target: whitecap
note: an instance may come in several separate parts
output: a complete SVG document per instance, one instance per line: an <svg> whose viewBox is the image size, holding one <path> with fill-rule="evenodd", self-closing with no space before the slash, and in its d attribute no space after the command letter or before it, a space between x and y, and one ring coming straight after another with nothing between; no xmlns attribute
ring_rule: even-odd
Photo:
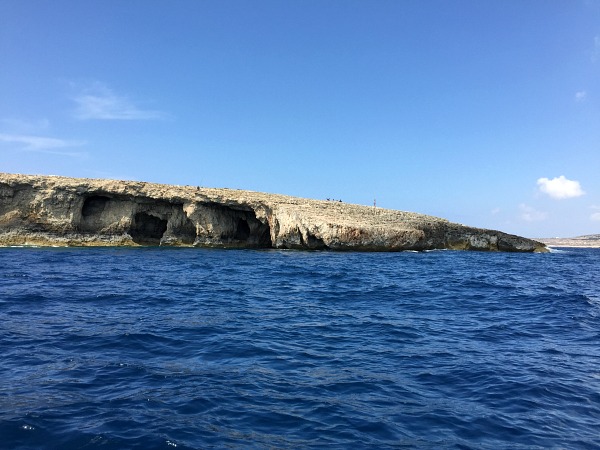
<svg viewBox="0 0 600 450"><path fill-rule="evenodd" d="M569 253L569 251L568 250L564 250L560 248L552 247L548 246L547 249L548 249L550 253Z"/></svg>

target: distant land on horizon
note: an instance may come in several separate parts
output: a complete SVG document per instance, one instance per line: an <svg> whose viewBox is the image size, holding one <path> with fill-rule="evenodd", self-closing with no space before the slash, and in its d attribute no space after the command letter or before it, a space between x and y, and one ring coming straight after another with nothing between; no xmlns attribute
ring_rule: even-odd
<svg viewBox="0 0 600 450"><path fill-rule="evenodd" d="M587 235L569 238L541 238L536 240L545 244L551 247L572 247L595 248L600 248L600 234L594 234L592 235Z"/></svg>

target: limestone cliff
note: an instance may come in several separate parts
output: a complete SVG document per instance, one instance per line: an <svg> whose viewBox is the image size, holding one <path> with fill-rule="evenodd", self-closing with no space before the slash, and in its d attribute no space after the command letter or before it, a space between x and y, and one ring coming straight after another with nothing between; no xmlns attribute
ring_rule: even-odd
<svg viewBox="0 0 600 450"><path fill-rule="evenodd" d="M279 195L237 190L164 185L140 182L68 178L64 177L0 174L0 245L65 245L82 246L151 245L244 248L319 249L371 251L454 249L529 252L545 250L545 246L538 242L501 232L468 227L427 215L328 201L311 200Z"/></svg>

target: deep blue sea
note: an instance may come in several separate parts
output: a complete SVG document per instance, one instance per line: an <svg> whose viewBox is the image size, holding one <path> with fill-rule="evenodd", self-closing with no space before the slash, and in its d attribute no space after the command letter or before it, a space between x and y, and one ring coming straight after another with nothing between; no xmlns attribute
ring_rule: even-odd
<svg viewBox="0 0 600 450"><path fill-rule="evenodd" d="M144 248L0 248L0 448L110 449L269 448L321 448L600 449L600 249L571 249L545 254L523 254L440 251L417 253L354 253Z"/></svg>

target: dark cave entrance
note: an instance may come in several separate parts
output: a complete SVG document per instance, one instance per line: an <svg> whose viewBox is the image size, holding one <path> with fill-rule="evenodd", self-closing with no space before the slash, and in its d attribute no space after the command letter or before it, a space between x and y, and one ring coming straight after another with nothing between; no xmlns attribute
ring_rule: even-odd
<svg viewBox="0 0 600 450"><path fill-rule="evenodd" d="M162 238L167 229L167 221L143 212L135 213L134 221L130 233L133 241L138 244L143 245L159 245Z"/></svg>
<svg viewBox="0 0 600 450"><path fill-rule="evenodd" d="M301 242L304 248L307 248L311 250L320 250L327 249L327 246L321 238L318 238L313 235L309 233L306 240L303 238L301 233L299 233Z"/></svg>
<svg viewBox="0 0 600 450"><path fill-rule="evenodd" d="M218 240L214 244L230 248L272 248L271 235L271 231L268 223L263 223L257 219L254 211L243 211L221 206L218 206L213 209L217 214L215 214L217 221L224 225Z"/></svg>
<svg viewBox="0 0 600 450"><path fill-rule="evenodd" d="M248 248L268 248L272 247L270 228L268 224L264 224L257 219L253 211L249 212L241 212L236 211L237 218L235 219L233 233L223 237L228 243Z"/></svg>
<svg viewBox="0 0 600 450"><path fill-rule="evenodd" d="M250 228L246 220L241 218L237 220L237 223L236 230L233 238L237 240L243 241L247 241L250 236Z"/></svg>
<svg viewBox="0 0 600 450"><path fill-rule="evenodd" d="M81 214L84 219L88 219L94 217L98 217L101 215L110 199L105 196L92 196L85 199L82 209Z"/></svg>
<svg viewBox="0 0 600 450"><path fill-rule="evenodd" d="M257 246L261 248L271 248L272 244L270 228L268 224L262 224L258 227L257 234Z"/></svg>

